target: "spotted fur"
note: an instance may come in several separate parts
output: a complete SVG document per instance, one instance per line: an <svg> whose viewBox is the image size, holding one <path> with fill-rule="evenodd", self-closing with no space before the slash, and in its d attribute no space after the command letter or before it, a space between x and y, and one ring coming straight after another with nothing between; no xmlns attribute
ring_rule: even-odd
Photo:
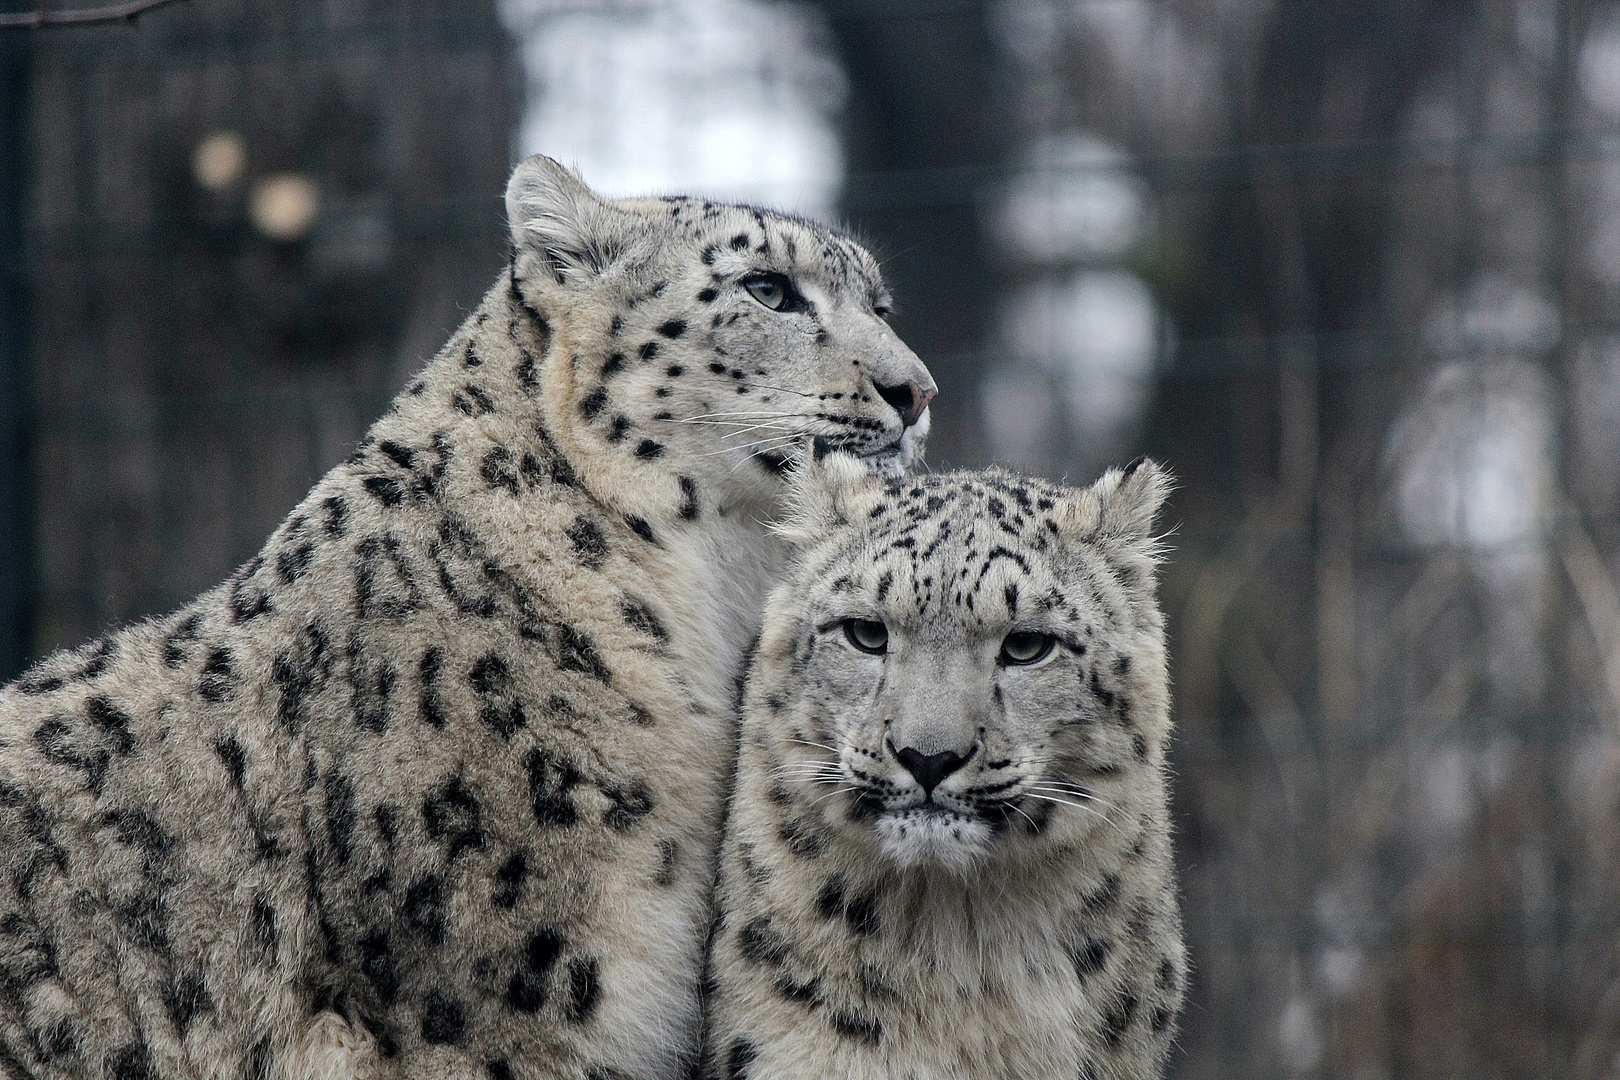
<svg viewBox="0 0 1620 1080"><path fill-rule="evenodd" d="M1155 598L1152 520L1169 487L1162 470L1148 462L1077 491L996 471L881 482L843 454L807 465L800 514L788 532L802 549L786 583L771 596L745 692L740 757L722 863L710 964L704 1075L719 1080L842 1077L858 1080L1142 1080L1161 1076L1187 972L1168 836L1164 753L1170 728L1163 625ZM1027 664L1010 658L1015 644L1025 657L1043 640L1050 650ZM867 649L880 626L888 638L880 654Z"/></svg>
<svg viewBox="0 0 1620 1080"><path fill-rule="evenodd" d="M845 238L807 222L759 210L682 199L606 202L555 164L537 157L517 168L508 195L515 252L510 270L345 463L328 474L244 568L182 611L49 658L0 693L0 1074L15 1080L282 1080L377 1076L526 1080L680 1077L698 1052L700 967L725 779L731 765L734 678L782 553L767 527L785 490L778 450L809 434L857 449L876 470L896 473L918 453L927 418L902 416L896 386L925 406L933 382L879 317L887 298L870 256ZM766 271L790 281L802 305L772 311L745 284Z"/></svg>

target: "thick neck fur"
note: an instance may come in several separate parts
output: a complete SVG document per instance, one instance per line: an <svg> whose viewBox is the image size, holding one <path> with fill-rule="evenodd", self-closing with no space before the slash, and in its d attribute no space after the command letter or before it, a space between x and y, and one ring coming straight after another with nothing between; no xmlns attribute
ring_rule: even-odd
<svg viewBox="0 0 1620 1080"><path fill-rule="evenodd" d="M626 538L614 547L627 553L662 590L672 647L681 657L693 689L715 710L724 709L742 652L757 629L763 601L785 552L766 524L776 512L781 482L760 464L715 469L698 447L672 438L654 455L636 454L637 441L587 422L597 415L582 400L596 388L582 374L599 373L624 346L613 330L627 321L610 313L603 299L562 287L534 287L515 267L488 293L479 309L367 438L386 451L391 433L438 429L445 435L437 444L481 456L477 483L455 493L456 503L492 550L520 565L552 555L523 541L541 510L503 496L525 490L542 476L585 492Z"/></svg>

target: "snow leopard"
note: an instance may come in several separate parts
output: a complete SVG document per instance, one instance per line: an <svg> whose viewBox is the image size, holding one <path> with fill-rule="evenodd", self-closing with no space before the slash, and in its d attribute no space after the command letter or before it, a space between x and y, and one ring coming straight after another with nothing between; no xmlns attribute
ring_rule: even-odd
<svg viewBox="0 0 1620 1080"><path fill-rule="evenodd" d="M936 383L884 321L891 301L873 257L844 234L798 217L689 198L604 199L563 166L538 156L516 167L506 195L513 256L494 288L363 439L228 581L181 610L48 657L0 692L0 1073L14 1080L287 1080L383 1077L483 1080L646 1080L687 1075L699 1049L701 972L724 790L733 760L735 676L785 547L768 526L781 511L790 446L812 436L845 448L876 473L902 474L920 455Z"/></svg>
<svg viewBox="0 0 1620 1080"><path fill-rule="evenodd" d="M796 512L782 528L798 549L797 560L767 603L761 639L745 680L738 769L723 848L711 950L703 1076L715 1080L839 1077L863 1080L1139 1080L1161 1076L1188 973L1170 847L1165 758L1170 726L1164 624L1156 599L1154 518L1169 489L1168 473L1146 460L1079 491L997 470L900 479L873 477L856 458L834 450L804 468Z"/></svg>

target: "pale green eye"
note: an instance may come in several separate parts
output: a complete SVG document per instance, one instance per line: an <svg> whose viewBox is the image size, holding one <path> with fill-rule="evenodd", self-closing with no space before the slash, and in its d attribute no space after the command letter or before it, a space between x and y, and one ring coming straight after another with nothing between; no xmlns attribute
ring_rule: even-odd
<svg viewBox="0 0 1620 1080"><path fill-rule="evenodd" d="M880 621L859 619L849 619L844 622L845 634L850 643L863 652L880 655L886 652L888 637L888 632L884 623Z"/></svg>
<svg viewBox="0 0 1620 1080"><path fill-rule="evenodd" d="M1053 648L1054 640L1050 635L1034 632L1015 632L1008 635L1003 642L1000 657L1004 663L1019 665L1032 664L1046 657Z"/></svg>
<svg viewBox="0 0 1620 1080"><path fill-rule="evenodd" d="M743 284L751 296L760 303L771 310L781 310L787 302L789 293L786 281L778 274L760 274L745 280Z"/></svg>

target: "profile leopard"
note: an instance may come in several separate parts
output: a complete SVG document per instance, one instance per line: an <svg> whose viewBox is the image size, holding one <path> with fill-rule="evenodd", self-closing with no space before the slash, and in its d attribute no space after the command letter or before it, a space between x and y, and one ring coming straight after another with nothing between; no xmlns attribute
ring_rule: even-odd
<svg viewBox="0 0 1620 1080"><path fill-rule="evenodd" d="M684 1076L698 1053L701 968L725 785L733 759L735 677L785 548L767 525L779 514L789 447L812 435L845 447L876 472L899 475L918 457L935 383L883 321L890 300L871 255L842 235L790 215L682 198L607 201L558 164L537 156L517 167L506 194L514 256L493 290L343 464L324 477L245 567L183 610L46 659L0 693L0 1073L17 1080L293 1080L348 1077L611 1080Z"/></svg>
<svg viewBox="0 0 1620 1080"><path fill-rule="evenodd" d="M704 1075L712 1080L836 1077L864 1080L1139 1080L1160 1077L1185 984L1186 962L1171 864L1164 753L1170 728L1163 621L1155 599L1153 519L1169 488L1165 473L1148 462L1077 491L997 471L883 481L845 453L805 464L800 510L785 530L801 550L785 584L772 594L745 689L739 762L722 860L710 964Z"/></svg>

